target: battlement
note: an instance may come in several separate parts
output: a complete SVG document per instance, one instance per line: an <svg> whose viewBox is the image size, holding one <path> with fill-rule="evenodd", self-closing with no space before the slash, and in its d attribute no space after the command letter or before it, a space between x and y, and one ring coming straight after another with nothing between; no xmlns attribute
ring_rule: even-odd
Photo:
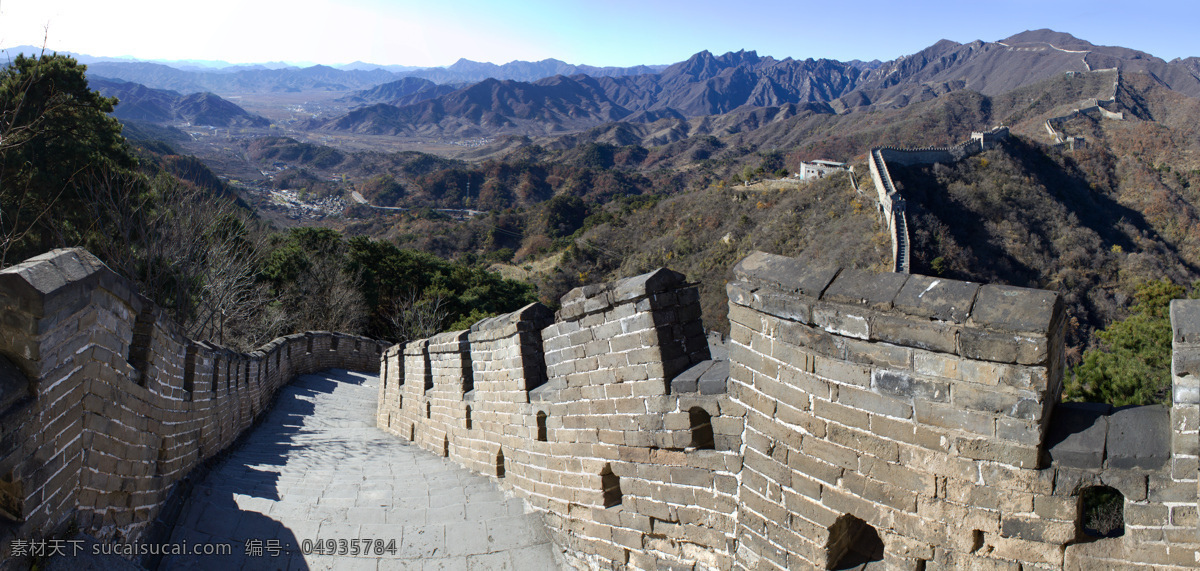
<svg viewBox="0 0 1200 571"><path fill-rule="evenodd" d="M673 272L661 270L619 282L578 288L567 295L556 318L536 304L449 336L468 341L454 351L472 363L426 386L425 367L403 356L422 353L423 340L385 353L388 382L381 390L380 427L498 480L541 512L575 567L649 569L677 566L711 569L829 569L874 542L889 567L911 569L993 567L1058 568L1134 567L1184 568L1196 565L1197 413L1200 384L1190 352L1200 345L1200 303L1176 301L1176 404L1172 407L1110 408L1058 403L1063 377L1063 304L1055 292L849 269L807 267L789 258L755 252L737 265L729 289L731 330L727 360L717 361L699 343L695 289ZM1084 493L1100 486L1123 494L1124 536L1093 540L1083 532ZM439 386L462 387L467 369L473 377L473 392L439 391Z"/></svg>
<svg viewBox="0 0 1200 571"><path fill-rule="evenodd" d="M268 405L278 388L298 375L334 367L375 371L384 346L372 339L336 333L315 332L282 337L248 354L188 339L163 311L135 292L133 286L82 249L57 250L0 271L0 305L5 315L0 327L0 541L3 551L13 538L44 537L74 521L81 529L105 540L136 541L153 521L175 483L201 462L229 446Z"/></svg>
<svg viewBox="0 0 1200 571"><path fill-rule="evenodd" d="M1197 493L1200 488L1200 300L1172 301L1173 399L1171 406L1123 407L1059 402L1063 373L1063 303L1055 292L900 274L816 267L758 251L740 261L727 288L731 333L727 345L710 347L702 330L697 287L669 269L571 291L556 314L537 303L453 332L386 348L372 340L330 332L282 337L249 354L187 340L160 311L83 250L59 250L0 272L0 509L2 542L53 532L71 521L107 540L135 541L146 531L175 482L200 462L228 446L268 404L273 392L296 375L334 366L381 372L377 426L498 481L538 510L571 564L579 568L801 569L838 567L854 560L882 560L889 568L1182 569L1198 566ZM1118 534L1098 539L1085 530L1091 492L1116 494Z"/></svg>

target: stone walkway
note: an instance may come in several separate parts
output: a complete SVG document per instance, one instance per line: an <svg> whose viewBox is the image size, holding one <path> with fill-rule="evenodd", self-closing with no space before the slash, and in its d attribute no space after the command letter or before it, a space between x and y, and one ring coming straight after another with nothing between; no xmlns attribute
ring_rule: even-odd
<svg viewBox="0 0 1200 571"><path fill-rule="evenodd" d="M165 556L160 569L260 569L547 570L556 568L555 552L539 516L528 511L522 499L506 497L493 482L375 428L378 377L338 370L298 378L284 390L264 422L193 490L170 541L174 545L226 544L233 550L230 555ZM300 553L306 539L336 549L337 554ZM351 555L357 538L359 552L369 549L370 554ZM262 555L246 554L261 545Z"/></svg>

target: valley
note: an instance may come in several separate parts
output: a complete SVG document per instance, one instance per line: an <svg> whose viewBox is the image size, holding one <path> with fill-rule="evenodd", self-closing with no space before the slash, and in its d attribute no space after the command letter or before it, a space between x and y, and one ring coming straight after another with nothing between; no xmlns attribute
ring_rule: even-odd
<svg viewBox="0 0 1200 571"><path fill-rule="evenodd" d="M1133 50L1100 46L1042 29L993 42L941 42L895 61L867 63L763 58L753 52L699 53L678 64L618 73L537 76L563 67L481 66L460 62L454 73L317 68L234 73L224 77L133 65L99 64L94 71L155 82L141 91L126 90L120 107L147 108L146 94L175 85L214 87L213 112L188 122L157 121L186 134L165 142L170 152L197 156L265 220L278 228L317 227L390 241L400 246L504 271L533 283L548 304L576 285L637 274L660 264L675 267L702 284L722 284L730 263L755 250L883 272L892 268L886 225L868 173L867 153L872 148L948 146L1000 124L1009 127L1013 140L981 161L1006 165L1026 200L1001 207L1047 209L1043 188L1079 187L1104 194L1105 209L1129 209L1125 216L1065 220L1010 219L1004 233L1026 236L1033 244L958 231L994 214L976 204L948 210L927 202L931 192L959 192L942 165L924 169L895 167L896 185L918 197L910 216L913 272L1072 291L1072 356L1095 344L1092 333L1122 315L1137 283L1166 274L1180 284L1200 279L1188 232L1196 209L1188 176L1197 171L1193 133L1200 85L1189 72L1192 60L1164 61ZM817 158L850 163L857 174L858 192L844 175L813 183L772 183ZM1062 243L1061 232L1101 236L1085 248L1120 244L1122 253L1089 254L1091 260L1111 259L1098 269L1084 268L1084 256ZM1127 149L1131 141L1171 138L1171 156L1151 159ZM1100 100L1130 120L1105 124L1072 113ZM723 291L701 289L706 320L724 322ZM1045 130L1050 118L1088 147L1063 150ZM1151 216L1144 210L1166 201L1185 205L1176 217ZM1048 240L1059 261L1028 252ZM949 167L970 178L969 162Z"/></svg>

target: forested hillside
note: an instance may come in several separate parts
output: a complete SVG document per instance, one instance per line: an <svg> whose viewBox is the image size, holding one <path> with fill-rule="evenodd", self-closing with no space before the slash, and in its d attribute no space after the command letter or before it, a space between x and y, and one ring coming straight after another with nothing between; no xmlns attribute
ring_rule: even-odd
<svg viewBox="0 0 1200 571"><path fill-rule="evenodd" d="M137 282L140 292L159 304L195 338L246 350L279 335L308 330L336 330L398 340L429 335L449 325L469 324L484 316L515 309L533 300L533 289L470 265L457 264L366 237L347 239L332 230L302 229L281 233L261 222L204 163L192 157L177 155L169 143L155 142L132 145L121 135L121 124L108 115L116 102L90 90L82 67L66 56L43 56L39 58L17 57L0 75L0 268L57 247L83 246L117 272Z"/></svg>

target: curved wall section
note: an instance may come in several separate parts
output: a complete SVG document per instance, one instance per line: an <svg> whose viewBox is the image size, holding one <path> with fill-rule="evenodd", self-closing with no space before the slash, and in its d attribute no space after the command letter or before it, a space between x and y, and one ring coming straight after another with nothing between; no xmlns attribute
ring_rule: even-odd
<svg viewBox="0 0 1200 571"><path fill-rule="evenodd" d="M425 448L492 477L540 510L573 567L581 569L828 569L876 559L889 569L1184 569L1197 567L1198 405L1200 398L1200 300L1174 302L1174 405L1125 408L1059 401L1063 376L1063 304L1055 292L897 274L808 267L790 258L754 252L736 266L728 285L731 333L727 360L716 360L698 344L699 312L695 288L668 270L572 291L555 317L535 303L522 311L386 351L379 425ZM1092 538L1086 522L1089 490L1115 490L1123 518L1120 536Z"/></svg>
<svg viewBox="0 0 1200 571"><path fill-rule="evenodd" d="M82 249L57 250L0 271L0 378L0 537L5 553L14 538L45 537L75 521L82 530L106 540L136 541L154 519L174 484L197 464L229 446L268 405L277 389L298 375L333 367L376 372L384 345L368 338L335 333L314 332L279 338L248 354L187 339L176 325L124 280Z"/></svg>

